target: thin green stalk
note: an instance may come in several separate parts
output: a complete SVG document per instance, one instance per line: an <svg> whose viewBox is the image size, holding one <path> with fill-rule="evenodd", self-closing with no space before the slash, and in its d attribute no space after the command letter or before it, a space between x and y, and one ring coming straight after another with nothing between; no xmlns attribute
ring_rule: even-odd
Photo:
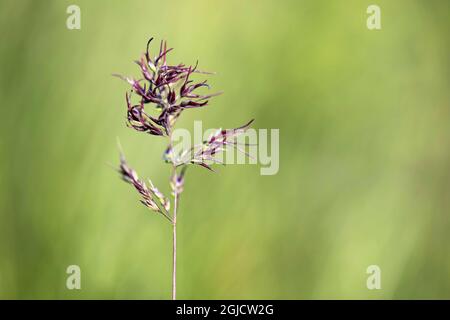
<svg viewBox="0 0 450 320"><path fill-rule="evenodd" d="M173 228L173 251L172 272L172 300L176 300L176 252L177 244L176 231L177 213L178 197L178 193L175 193L174 202L174 207L172 224Z"/></svg>

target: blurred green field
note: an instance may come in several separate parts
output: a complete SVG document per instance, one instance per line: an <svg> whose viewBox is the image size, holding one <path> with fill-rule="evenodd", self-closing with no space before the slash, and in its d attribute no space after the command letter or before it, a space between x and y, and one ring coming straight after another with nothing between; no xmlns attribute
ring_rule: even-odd
<svg viewBox="0 0 450 320"><path fill-rule="evenodd" d="M138 203L138 195L107 165L119 162L116 140L119 136L130 164L168 193L168 166L160 161L165 141L126 129L124 95L128 85L110 76L113 72L138 76L138 68L133 62L145 49L147 38L166 39L175 50L169 57L173 63L183 62L218 72L210 80L214 89L226 91L205 109L185 111L178 127L191 127L194 120L203 120L203 127L234 127L256 117L254 128L280 128L280 169L277 175L261 176L257 165L229 165L214 175L201 168L189 169L178 222L178 299L363 299L450 298L450 58L450 1L375 1L381 8L382 30L370 31L366 28L366 8L374 1L205 1L24 1L0 0L0 95L1 99L0 180L0 298L7 299L166 299L170 297L171 226ZM82 290L66 290L66 267L72 264L81 266ZM382 290L366 289L366 268L374 263L382 269ZM66 29L66 7L72 3L81 7L81 30Z"/></svg>

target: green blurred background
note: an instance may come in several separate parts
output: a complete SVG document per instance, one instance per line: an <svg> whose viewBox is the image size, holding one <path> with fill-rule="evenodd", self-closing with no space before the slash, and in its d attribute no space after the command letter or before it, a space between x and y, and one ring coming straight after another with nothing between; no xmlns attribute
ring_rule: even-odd
<svg viewBox="0 0 450 320"><path fill-rule="evenodd" d="M170 297L171 225L138 203L138 195L107 165L119 162L115 137L119 137L130 164L144 177L149 177L168 194L168 166L160 161L165 141L125 128L124 94L129 86L110 74L139 75L134 61L145 49L147 38L166 39L175 52L169 55L170 62L194 64L198 58L202 69L219 72L209 80L215 89L226 91L205 109L185 112L178 126L191 127L194 120L203 120L203 127L234 127L256 117L255 128L280 128L280 169L277 175L261 176L257 165L230 165L213 174L199 167L189 171L181 203L178 227L178 297L182 299L222 299L411 298L450 298L450 128L449 1L200 1L0 1L1 110L0 205L0 298L76 299L83 298L165 299ZM369 31L366 27L366 6L375 3L381 7L382 31ZM82 290L66 290L66 267L72 264L81 266ZM381 291L366 289L366 268L374 263L382 269ZM81 7L81 30L66 29L66 7L72 3Z"/></svg>

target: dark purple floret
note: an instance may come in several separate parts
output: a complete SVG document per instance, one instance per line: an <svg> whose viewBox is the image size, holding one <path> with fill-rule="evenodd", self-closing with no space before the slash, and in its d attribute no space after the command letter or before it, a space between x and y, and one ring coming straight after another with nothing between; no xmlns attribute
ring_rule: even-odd
<svg viewBox="0 0 450 320"><path fill-rule="evenodd" d="M128 183L132 184L142 197L141 202L146 206L152 210L157 212L161 212L160 208L157 205L153 199L152 195L144 182L140 180L136 172L131 168L127 164L123 155L120 155L120 168L119 172L123 180Z"/></svg>
<svg viewBox="0 0 450 320"><path fill-rule="evenodd" d="M206 80L196 83L190 78L193 73L197 73L208 74L197 70L197 64L193 67L182 64L172 65L167 64L167 55L173 48L167 49L167 45L165 41L161 41L159 52L156 57L152 59L149 52L149 47L153 37L148 41L146 53L136 62L139 66L143 78L139 80L129 77L117 76L129 83L132 91L139 95L140 103L133 107L127 94L127 104L128 108L127 115L128 125L132 128L140 132L145 132L154 135L169 135L176 121L183 110L188 109L202 107L207 105L210 98L220 93L204 95L193 92L202 87L210 88ZM148 116L143 109L146 104L153 104L160 113L156 119Z"/></svg>

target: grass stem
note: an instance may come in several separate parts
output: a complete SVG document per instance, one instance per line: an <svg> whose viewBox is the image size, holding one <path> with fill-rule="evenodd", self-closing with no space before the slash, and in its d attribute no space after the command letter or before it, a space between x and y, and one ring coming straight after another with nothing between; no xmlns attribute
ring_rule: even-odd
<svg viewBox="0 0 450 320"><path fill-rule="evenodd" d="M176 300L176 260L177 244L176 229L177 215L178 197L178 193L175 193L174 201L173 222L172 220L173 232L173 251L172 272L172 300Z"/></svg>

